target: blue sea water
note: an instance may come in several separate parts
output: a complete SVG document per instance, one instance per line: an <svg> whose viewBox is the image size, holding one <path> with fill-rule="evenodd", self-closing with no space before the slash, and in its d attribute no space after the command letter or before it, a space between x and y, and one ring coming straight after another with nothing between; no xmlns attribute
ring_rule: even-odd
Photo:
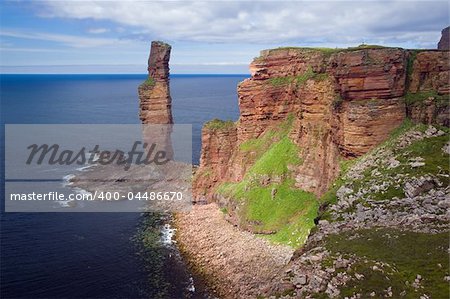
<svg viewBox="0 0 450 299"><path fill-rule="evenodd" d="M191 278L182 261L174 256L173 247L166 250L157 249L153 252L143 248L138 236L140 232L154 221L138 213L4 213L4 162L1 158L1 186L2 210L0 218L1 230L1 253L0 274L1 298L153 298L159 296L178 298L189 295L200 299L206 295L201 288L194 292L185 292L191 285ZM4 158L4 124L128 124L139 123L137 87L145 79L146 75L0 75L1 127L2 146L0 154ZM238 83L247 77L246 75L176 75L171 77L171 93L173 101L173 114L175 123L193 124L193 161L198 164L201 144L201 128L204 122L216 118L237 120L238 110L236 90Z"/></svg>

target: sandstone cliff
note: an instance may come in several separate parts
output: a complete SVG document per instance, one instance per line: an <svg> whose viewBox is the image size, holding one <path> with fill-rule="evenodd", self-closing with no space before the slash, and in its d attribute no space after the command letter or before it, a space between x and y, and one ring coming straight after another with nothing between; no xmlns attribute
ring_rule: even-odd
<svg viewBox="0 0 450 299"><path fill-rule="evenodd" d="M197 200L216 201L227 210L229 220L246 229L261 233L279 232L284 225L291 223L299 217L286 213L284 223L275 223L273 218L258 209L254 202L260 201L266 208L278 210L277 206L289 205L283 195L295 193L297 198L303 198L305 207L302 211L310 216L306 227L311 227L316 208L309 196L320 197L327 191L340 172L342 161L363 155L382 142L408 117L418 122L435 123L448 126L449 64L449 51L424 50L418 51L363 45L355 48L341 49L284 48L263 51L250 65L251 77L238 85L240 117L236 123L215 121L203 127L201 163L193 182L193 191ZM299 240L303 239L307 232L299 232ZM296 194L296 189L306 193Z"/></svg>
<svg viewBox="0 0 450 299"><path fill-rule="evenodd" d="M171 102L169 82L169 63L171 48L171 46L165 43L157 41L153 41L151 44L151 49L148 61L148 78L144 83L139 86L138 91L140 102L140 119L145 124L172 124L173 122L171 108Z"/></svg>

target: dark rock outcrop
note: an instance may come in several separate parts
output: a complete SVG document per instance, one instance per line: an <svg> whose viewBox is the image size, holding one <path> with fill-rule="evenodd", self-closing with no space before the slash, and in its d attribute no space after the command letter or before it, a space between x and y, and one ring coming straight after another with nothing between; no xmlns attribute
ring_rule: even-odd
<svg viewBox="0 0 450 299"><path fill-rule="evenodd" d="M440 32L442 33L441 38L438 44L438 49L441 50L449 50L450 48L450 26L445 28Z"/></svg>
<svg viewBox="0 0 450 299"><path fill-rule="evenodd" d="M410 74L408 79L409 85L406 95L407 107L407 116L414 121L429 124L437 124L446 126L450 125L449 117L450 113L449 99L450 89L450 66L449 59L450 53L447 51L421 51L419 52L413 52L409 53L410 69Z"/></svg>

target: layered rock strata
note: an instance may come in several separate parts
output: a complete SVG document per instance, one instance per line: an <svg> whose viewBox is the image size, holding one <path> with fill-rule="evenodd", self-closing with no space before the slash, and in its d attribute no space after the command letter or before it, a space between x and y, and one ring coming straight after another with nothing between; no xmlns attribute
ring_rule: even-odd
<svg viewBox="0 0 450 299"><path fill-rule="evenodd" d="M250 65L251 77L238 85L240 117L236 125L225 127L207 127L203 128L201 161L193 186L195 196L199 199L214 200L216 188L224 182L239 182L254 162L252 154L241 150L243 144L259 138L272 129L277 128L289 117L294 117L288 138L299 147L302 163L293 169L296 187L320 195L326 191L339 172L339 160L361 156L385 140L393 129L399 126L406 117L430 123L448 124L449 64L449 51L415 51L392 48L362 46L343 50L333 49L285 48L264 51Z"/></svg>
<svg viewBox="0 0 450 299"><path fill-rule="evenodd" d="M140 118L143 124L172 124L173 122L171 108L171 100L169 82L169 63L171 48L171 46L165 43L157 41L153 41L151 44L151 49L148 61L148 72L149 74L147 80L139 86L138 91L140 102Z"/></svg>
<svg viewBox="0 0 450 299"><path fill-rule="evenodd" d="M171 107L171 103L169 75L169 63L171 46L165 43L158 41L152 41L148 64L148 78L138 88L138 92L140 103L140 118L143 124L147 126L142 126L143 141L150 145L152 144L156 145L155 150L162 150L166 153L166 157L170 159L173 157L173 149L171 139L172 127L173 121ZM150 124L158 126L149 126Z"/></svg>

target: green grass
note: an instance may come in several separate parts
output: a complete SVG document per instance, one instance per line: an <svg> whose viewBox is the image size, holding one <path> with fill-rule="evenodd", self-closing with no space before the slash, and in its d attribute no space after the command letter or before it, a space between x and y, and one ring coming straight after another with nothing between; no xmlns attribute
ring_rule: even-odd
<svg viewBox="0 0 450 299"><path fill-rule="evenodd" d="M361 188L368 188L372 183L373 176L371 174L375 167L381 174L380 178L383 180L391 180L397 174L404 174L410 177L419 177L426 174L437 174L450 175L449 166L448 162L450 157L441 150L448 139L449 128L440 128L448 134L438 137L428 138L414 142L406 148L395 151L396 158L401 164L397 168L389 169L382 167L376 166L368 168L363 173L363 178L352 182L352 189L356 192ZM355 159L345 160L340 163L340 174L330 187L328 191L323 194L319 200L322 205L319 218L323 219L332 220L330 211L326 209L327 206L336 204L338 200L336 194L337 190L346 183L345 175L352 166L365 156ZM424 132L428 126L421 124L414 124L410 119L406 119L402 124L391 132L389 138L384 142L366 155L370 155L381 147L388 149L392 148L400 136L413 129ZM374 193L371 193L371 198L375 200L380 200L391 199L395 197L401 198L404 197L403 188L399 188L392 184L387 190ZM408 161L416 157L424 157L425 166L412 169ZM443 180L444 185L448 184L447 180Z"/></svg>
<svg viewBox="0 0 450 299"><path fill-rule="evenodd" d="M400 166L392 169L377 166L367 169L364 173L364 178L354 182L353 187L355 191L363 187L368 187L371 183L372 178L371 173L373 169L377 168L380 173L383 180L392 179L395 175L402 174L408 178L418 177L429 174L435 175L439 174L444 175L450 175L449 162L450 156L442 151L442 148L448 140L449 129L443 127L439 129L444 130L447 134L437 137L426 138L414 142L405 148L395 150L396 159L400 162ZM386 190L370 194L371 198L377 200L384 200L396 197L400 198L404 197L403 187L398 188L392 185ZM419 131L425 131L426 125L413 125L409 120L405 124L393 132L392 137L383 144L389 149L396 140L395 136L401 134L409 129L414 128ZM425 165L420 167L414 168L410 167L410 161L416 157L420 157L424 159ZM448 179L440 179L444 186L448 186Z"/></svg>
<svg viewBox="0 0 450 299"><path fill-rule="evenodd" d="M341 297L350 296L354 293L361 293L363 298L369 298L369 294L374 291L380 296L391 285L394 298L400 298L401 291L406 291L405 298L417 298L422 294L426 294L432 298L450 298L448 282L444 281L444 276L449 275L449 257L448 253L449 243L449 236L447 232L435 234L404 232L393 229L368 229L343 233L336 235L330 235L326 241L326 248L334 253L339 253L363 257L370 261L366 263L361 260L351 269L350 274L357 272L364 275L363 280L350 282L341 291ZM392 268L384 267L384 273L370 269L374 261L378 261L389 264ZM418 274L421 275L423 288L416 292L410 285Z"/></svg>
<svg viewBox="0 0 450 299"><path fill-rule="evenodd" d="M369 44L363 44L365 43L361 44L356 47L350 47L346 49L348 50L352 50L369 49L381 49L390 48L388 47L379 45Z"/></svg>
<svg viewBox="0 0 450 299"><path fill-rule="evenodd" d="M408 56L407 59L407 83L408 87L409 85L413 71L414 62L416 58L417 54L417 51L410 51Z"/></svg>
<svg viewBox="0 0 450 299"><path fill-rule="evenodd" d="M291 76L287 76L285 77L275 77L268 79L268 82L270 85L275 87L282 86L289 84L293 82L293 77Z"/></svg>
<svg viewBox="0 0 450 299"><path fill-rule="evenodd" d="M382 146L386 146L387 145L392 144L392 142L402 135L415 126L414 122L410 121L412 120L408 118L404 120L401 125L396 128L392 131L391 132L389 137L388 140L383 143Z"/></svg>
<svg viewBox="0 0 450 299"><path fill-rule="evenodd" d="M288 193L285 200L283 200L283 204L287 204L287 209L290 207L293 211L300 211L293 215L286 213L286 216L289 220L274 234L265 236L266 238L275 243L286 244L295 248L301 247L306 241L309 235L310 231L314 226L314 219L316 218L319 206L318 202L313 194L296 189L287 189Z"/></svg>
<svg viewBox="0 0 450 299"><path fill-rule="evenodd" d="M331 104L333 109L336 111L339 111L342 106L343 102L344 102L342 97L338 94L333 100Z"/></svg>
<svg viewBox="0 0 450 299"><path fill-rule="evenodd" d="M252 231L256 233L264 233L266 238L274 242L291 246L296 248L304 244L310 231L314 226L314 219L317 215L318 203L314 194L300 190L294 187L294 183L292 179L287 179L279 183L272 183L266 186L262 186L246 180L236 184L230 183L223 184L217 192L230 196L241 203L238 215L241 221L241 225L245 227L251 226ZM276 190L275 196L272 199L272 190Z"/></svg>
<svg viewBox="0 0 450 299"><path fill-rule="evenodd" d="M269 177L277 179L280 181L289 176L289 166L299 165L301 161L299 157L299 151L296 145L286 136L279 141L272 144L269 148L249 169L246 173L242 181L238 183L224 183L218 187L217 192L231 197L238 200L244 198L254 189L261 189L259 179L266 175Z"/></svg>
<svg viewBox="0 0 450 299"><path fill-rule="evenodd" d="M257 158L252 166L248 170L243 179L237 183L223 183L217 188L216 192L232 200L238 208L234 211L240 220L242 226L246 227L257 233L271 234L264 236L273 242L285 244L295 247L301 246L305 242L310 230L314 225L314 219L317 214L318 204L314 194L300 190L294 187L294 181L291 177L290 166L297 166L301 163L300 150L288 137L294 117L290 115L286 121L276 128L268 131L259 138L253 139L241 144L240 151L256 153Z"/></svg>
<svg viewBox="0 0 450 299"><path fill-rule="evenodd" d="M235 127L235 123L233 121L229 120L226 121L218 119L214 119L210 121L206 123L205 122L204 128L210 129L213 130L226 130Z"/></svg>
<svg viewBox="0 0 450 299"><path fill-rule="evenodd" d="M398 159L403 165L399 167L400 172L408 173L416 177L429 173L434 174L439 174L450 175L449 166L450 156L442 151L442 147L448 142L448 136L449 130L445 128L440 128L447 133L443 136L428 138L415 142L406 148L398 152ZM424 158L425 165L421 167L412 168L407 164L408 160L416 157L420 157ZM444 185L448 185L448 180L444 180Z"/></svg>
<svg viewBox="0 0 450 299"><path fill-rule="evenodd" d="M415 93L408 92L405 96L405 100L407 105L409 106L422 103L426 100L431 97L434 98L437 104L448 104L449 99L448 95L438 95L436 91L432 90L433 91L422 91Z"/></svg>
<svg viewBox="0 0 450 299"><path fill-rule="evenodd" d="M274 128L268 130L258 138L249 139L239 145L239 150L243 152L248 152L253 153L256 158L260 158L265 151L274 143L279 141L290 132L294 119L294 114L289 114L286 120L278 126Z"/></svg>
<svg viewBox="0 0 450 299"><path fill-rule="evenodd" d="M262 155L260 159L256 161L254 165L249 169L249 175L260 174L266 174L270 176L277 175L279 176L287 174L289 165L299 165L301 161L299 157L299 151L297 146L290 140L288 136L285 136L278 142L272 145L269 150Z"/></svg>
<svg viewBox="0 0 450 299"><path fill-rule="evenodd" d="M267 81L270 85L275 87L282 86L289 84L295 84L298 86L302 86L305 82L309 80L322 81L327 80L329 77L327 73L315 73L310 66L303 74L295 76L276 77L270 78Z"/></svg>
<svg viewBox="0 0 450 299"><path fill-rule="evenodd" d="M271 129L264 134L261 136L262 137L249 139L244 142L240 144L239 148L241 151L248 152L261 152L262 150L266 150L269 145L273 142L279 140L278 131L277 129Z"/></svg>
<svg viewBox="0 0 450 299"><path fill-rule="evenodd" d="M147 86L151 87L155 85L155 81L152 77L148 77L142 84L143 86Z"/></svg>
<svg viewBox="0 0 450 299"><path fill-rule="evenodd" d="M380 49L391 48L379 45L374 45L362 44L361 45L354 47L342 48L338 48L316 47L281 47L269 50L269 53L274 51L287 50L311 51L321 52L322 53L328 56L335 53L344 52L354 51L366 49Z"/></svg>
<svg viewBox="0 0 450 299"><path fill-rule="evenodd" d="M442 136L427 138L413 142L412 144L402 149L396 150L396 159L400 162L400 166L392 169L377 166L367 169L364 173L364 178L354 182L353 188L356 192L360 188L370 186L372 177L371 173L373 169L377 168L380 173L383 180L387 180L392 179L395 175L402 174L409 178L418 177L429 174L435 175L438 174L450 176L449 162L450 156L442 151L442 147L448 142L448 135L449 131L448 128L440 128L448 133ZM382 200L391 199L395 197L400 198L404 197L403 187L398 188L392 185L386 190L370 194L373 200ZM410 167L410 161L417 157L422 157L426 165L415 168ZM394 132L394 136L411 125L408 122L405 126L400 128ZM416 130L425 130L426 126L422 125L415 125ZM440 179L444 187L449 184L447 179ZM391 142L395 142L395 138L391 138L385 143L389 147Z"/></svg>

